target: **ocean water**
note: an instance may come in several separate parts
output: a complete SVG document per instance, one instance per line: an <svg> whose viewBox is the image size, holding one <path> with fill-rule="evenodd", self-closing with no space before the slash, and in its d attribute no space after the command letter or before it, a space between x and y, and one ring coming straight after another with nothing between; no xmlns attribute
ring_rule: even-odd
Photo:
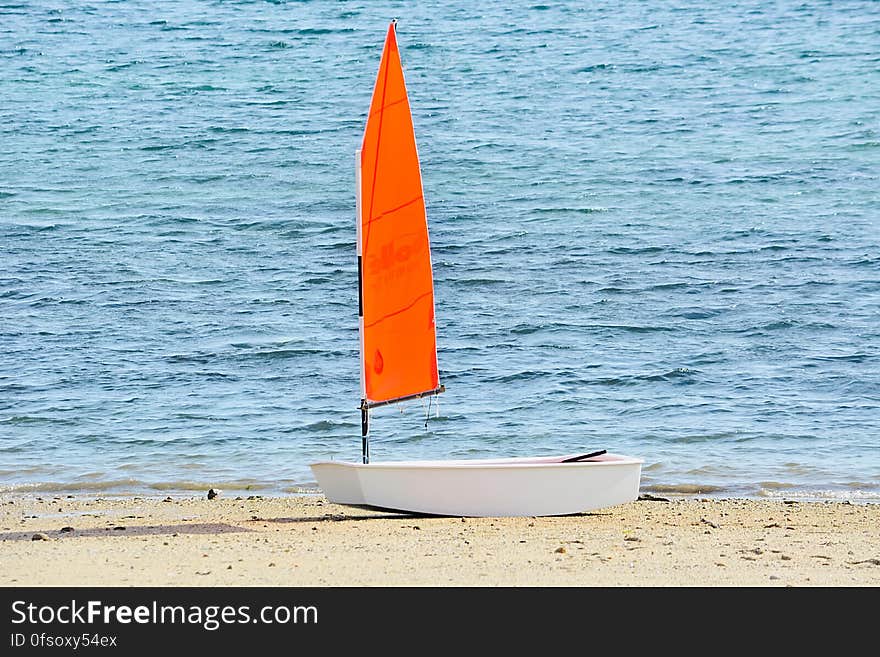
<svg viewBox="0 0 880 657"><path fill-rule="evenodd" d="M420 150L435 269L440 375L448 390L430 410L420 402L373 412L373 460L520 456L605 450L644 458L642 490L655 493L880 501L880 4L871 1L615 2L213 2L0 2L0 491L186 495L217 486L229 494L291 494L315 490L310 461L360 458L359 387L353 169L388 21L395 16Z"/></svg>

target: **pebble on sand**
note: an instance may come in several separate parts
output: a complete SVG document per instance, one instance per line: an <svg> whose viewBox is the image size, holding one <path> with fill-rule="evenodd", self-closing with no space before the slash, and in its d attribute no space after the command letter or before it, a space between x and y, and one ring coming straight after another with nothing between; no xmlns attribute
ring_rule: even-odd
<svg viewBox="0 0 880 657"><path fill-rule="evenodd" d="M38 532L32 535L32 541L47 541L51 540L47 534Z"/></svg>

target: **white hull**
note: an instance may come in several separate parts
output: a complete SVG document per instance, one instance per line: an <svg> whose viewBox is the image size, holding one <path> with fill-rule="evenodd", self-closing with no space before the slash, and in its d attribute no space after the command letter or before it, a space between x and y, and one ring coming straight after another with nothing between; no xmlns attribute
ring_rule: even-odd
<svg viewBox="0 0 880 657"><path fill-rule="evenodd" d="M419 461L372 463L368 464L332 461L312 464L311 469L329 502L437 515L489 517L566 515L598 509L633 501L638 495L642 460L620 455L604 454L582 462L562 463L564 459L577 455L536 458L517 458L484 460Z"/></svg>

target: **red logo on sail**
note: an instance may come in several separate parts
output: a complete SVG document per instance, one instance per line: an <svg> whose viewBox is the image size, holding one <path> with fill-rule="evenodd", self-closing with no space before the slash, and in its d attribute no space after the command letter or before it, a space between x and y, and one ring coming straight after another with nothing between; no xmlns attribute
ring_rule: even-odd
<svg viewBox="0 0 880 657"><path fill-rule="evenodd" d="M377 349L375 355L373 364L373 368L376 374L381 374L384 369L384 360L382 356L381 351Z"/></svg>

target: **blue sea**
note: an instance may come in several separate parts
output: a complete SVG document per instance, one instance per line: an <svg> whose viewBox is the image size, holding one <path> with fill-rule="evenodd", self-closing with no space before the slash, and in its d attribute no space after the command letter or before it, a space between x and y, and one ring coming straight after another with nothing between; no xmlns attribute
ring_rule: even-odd
<svg viewBox="0 0 880 657"><path fill-rule="evenodd" d="M419 145L434 260L440 376L448 391L429 409L420 401L373 412L371 452L374 460L548 455L602 450L644 458L641 491L652 494L880 501L880 3L867 0L686 2L356 2L157 1L0 2L0 491L95 495L195 495L214 486L227 494L290 495L317 491L308 463L330 459L360 460L360 435L354 168L387 25L395 17Z"/></svg>

